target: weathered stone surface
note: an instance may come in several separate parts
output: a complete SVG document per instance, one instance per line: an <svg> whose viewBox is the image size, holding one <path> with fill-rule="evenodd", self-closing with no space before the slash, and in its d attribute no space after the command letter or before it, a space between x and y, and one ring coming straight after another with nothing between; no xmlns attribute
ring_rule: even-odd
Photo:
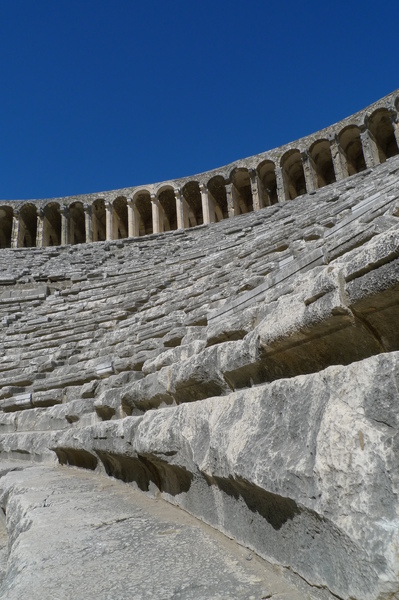
<svg viewBox="0 0 399 600"><path fill-rule="evenodd" d="M22 202L4 207L0 221L1 240L13 248L1 248L0 303L0 458L52 466L59 463L112 475L151 494L159 493L276 563L287 566L311 583L310 597L321 597L320 586L344 600L399 600L396 539L398 535L397 474L397 353L399 349L399 136L396 122L398 91L372 107L331 128L295 142L295 153L287 155L288 147L245 160L193 179L172 181L160 190L151 185L133 198L133 188L60 200L63 212L61 239L57 233L57 202L43 220L48 201L33 201L30 216L39 247L14 247L27 243ZM91 205L99 201L95 235L110 238L104 242L68 244L67 216L82 219L78 241L92 240ZM172 210L176 203L177 215L168 224L186 229L142 236L143 229L161 231L166 223L161 210ZM153 192L155 207L140 224L133 205L149 203ZM349 137L364 153L365 162L349 163ZM18 483L14 497L21 503L28 487ZM14 513L16 529L25 525L18 508ZM305 182L290 176L303 170ZM327 162L318 163L316 145ZM115 587L119 599L129 588ZM218 222L186 228L202 220ZM111 240L117 231L128 238ZM182 587L174 597L186 597Z"/></svg>
<svg viewBox="0 0 399 600"><path fill-rule="evenodd" d="M20 470L20 464L3 464L0 482L0 504L6 516L5 523L0 523L0 596L4 600L56 598L66 600L78 599L142 600L155 598L197 600L208 598L223 600L228 599L268 598L298 600L323 598L304 587L300 589L284 575L284 570L273 567L187 514L161 500L147 498L123 484L89 473L58 468L33 467Z"/></svg>
<svg viewBox="0 0 399 600"><path fill-rule="evenodd" d="M340 598L370 600L393 598L399 594L397 536L399 521L397 506L399 487L399 394L399 352L381 355L344 367L336 366L315 374L277 381L227 396L149 413L144 416L99 424L73 433L56 434L55 447L91 453L109 474L137 484L143 490L158 489L165 497L254 549L262 556L277 563L289 565L312 585L326 587Z"/></svg>

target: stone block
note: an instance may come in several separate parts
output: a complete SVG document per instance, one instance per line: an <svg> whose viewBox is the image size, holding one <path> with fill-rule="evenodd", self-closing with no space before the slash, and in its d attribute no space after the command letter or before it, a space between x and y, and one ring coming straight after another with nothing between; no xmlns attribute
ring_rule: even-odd
<svg viewBox="0 0 399 600"><path fill-rule="evenodd" d="M1 409L5 412L11 412L28 409L32 407L32 397L31 393L23 393L1 401L0 404Z"/></svg>

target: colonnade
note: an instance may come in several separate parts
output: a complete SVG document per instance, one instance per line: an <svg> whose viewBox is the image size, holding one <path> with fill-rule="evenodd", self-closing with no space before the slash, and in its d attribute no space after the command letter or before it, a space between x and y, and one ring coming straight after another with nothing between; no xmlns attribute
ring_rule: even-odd
<svg viewBox="0 0 399 600"><path fill-rule="evenodd" d="M303 149L293 147L284 152L280 159L276 161L276 151L269 152L270 157L250 166L251 159L247 159L244 166L235 166L228 175L210 174L184 181L180 187L174 183L140 188L133 191L131 195L121 195L112 199L99 197L94 200L69 202L49 201L42 206L28 201L13 208L13 203L0 203L0 247L40 247L82 243L135 237L216 222L298 197L377 165L399 153L399 132L396 109L378 108L360 124L348 124L338 132L316 140Z"/></svg>

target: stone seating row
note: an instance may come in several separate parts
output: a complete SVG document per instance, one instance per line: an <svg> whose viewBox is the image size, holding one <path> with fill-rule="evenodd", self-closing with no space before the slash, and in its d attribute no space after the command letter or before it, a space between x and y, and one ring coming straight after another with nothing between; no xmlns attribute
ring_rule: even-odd
<svg viewBox="0 0 399 600"><path fill-rule="evenodd" d="M218 281L218 287L220 287L220 281ZM96 302L96 300L94 299L92 299L92 302ZM111 292L111 298L112 296L112 295L116 295ZM79 292L78 291L77 296L79 296ZM103 296L101 299L102 300L104 300ZM88 292L88 295L90 295L90 292ZM102 296L104 295L101 291ZM38 311L39 313L40 315L40 311ZM93 291L92 296L94 293ZM65 293L67 293L66 291ZM118 294L118 291L117 292Z"/></svg>
<svg viewBox="0 0 399 600"><path fill-rule="evenodd" d="M49 248L38 251L34 249L20 249L12 251L4 250L5 256L10 259L8 271L13 278L18 271L17 263L22 261L25 268L29 263L29 270L33 277L56 278L72 274L76 268L75 263L87 267L87 271L93 271L93 267L102 261L106 270L108 265L114 273L117 261L116 253L123 248L126 259L131 260L126 248L133 249L133 254L140 248L139 252L149 249L168 252L173 241L191 240L196 237L201 239L202 252L206 251L208 243L212 249L227 236L242 235L244 227L270 220L275 214L279 215L283 206L290 220L290 213L295 212L297 202L288 202L288 211L286 205L271 206L265 211L245 214L239 217L239 222L223 221L219 224L206 227L201 226L189 231L173 232L164 234L160 239L158 235L140 239L118 241L111 244L96 244L80 245L76 248L72 247L58 248ZM346 180L333 186L326 191L320 190L318 197L321 201L325 198L329 198L337 192L341 194L353 184L350 180ZM198 253L197 249L193 255L189 252L186 256L186 260L192 261ZM43 271L35 274L35 264L39 264L44 267ZM319 201L317 206L313 207L320 219L321 206ZM146 263L150 263L152 259L146 255ZM363 173L355 177L365 178ZM390 165L392 160L382 166ZM73 257L79 257L78 261ZM181 255L179 261L183 260Z"/></svg>

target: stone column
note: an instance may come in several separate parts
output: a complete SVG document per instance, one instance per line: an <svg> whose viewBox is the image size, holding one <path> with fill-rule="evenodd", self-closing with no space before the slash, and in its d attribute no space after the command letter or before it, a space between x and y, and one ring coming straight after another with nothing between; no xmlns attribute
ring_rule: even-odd
<svg viewBox="0 0 399 600"><path fill-rule="evenodd" d="M239 209L237 206L237 200L236 196L233 192L233 184L229 182L225 184L227 200L228 214L229 218L233 217L239 214Z"/></svg>
<svg viewBox="0 0 399 600"><path fill-rule="evenodd" d="M197 214L196 216L192 210L192 217L193 221L191 224L190 217L190 213L191 207L185 196L183 192L181 192L182 201L183 205L183 209L185 228L189 228L191 226L195 226L199 224L197 220Z"/></svg>
<svg viewBox="0 0 399 600"><path fill-rule="evenodd" d="M69 213L69 207L67 206L63 206L60 208L61 222L61 245L66 245L70 243L69 234L70 234Z"/></svg>
<svg viewBox="0 0 399 600"><path fill-rule="evenodd" d="M379 164L379 157L377 145L371 133L368 129L364 129L360 134L361 144L362 144L364 157L367 168L371 168Z"/></svg>
<svg viewBox="0 0 399 600"><path fill-rule="evenodd" d="M118 240L119 238L119 233L121 225L120 224L120 218L117 212L112 205L112 239L114 240Z"/></svg>
<svg viewBox="0 0 399 600"><path fill-rule="evenodd" d="M282 167L276 165L275 169L277 192L278 201L283 202L287 200L286 187L285 188L284 176Z"/></svg>
<svg viewBox="0 0 399 600"><path fill-rule="evenodd" d="M180 189L176 189L174 192L176 201L177 223L177 229L184 229L189 227L188 205L182 194Z"/></svg>
<svg viewBox="0 0 399 600"><path fill-rule="evenodd" d="M37 226L36 243L36 247L40 248L43 247L44 222L44 212L42 208L39 208L37 214Z"/></svg>
<svg viewBox="0 0 399 600"><path fill-rule="evenodd" d="M139 237L140 233L140 226L139 215L134 199L127 200L128 220L128 237Z"/></svg>
<svg viewBox="0 0 399 600"><path fill-rule="evenodd" d="M12 230L11 237L11 248L16 248L19 246L20 240L19 242L20 234L20 219L19 212L15 210L13 212Z"/></svg>
<svg viewBox="0 0 399 600"><path fill-rule="evenodd" d="M337 139L335 135L331 134L328 138L330 145L331 154L332 160L336 181L339 181L343 179L348 176L348 172L346 164L340 147Z"/></svg>
<svg viewBox="0 0 399 600"><path fill-rule="evenodd" d="M315 175L314 170L313 170L310 157L307 152L302 152L301 155L305 181L307 193L314 192L316 188Z"/></svg>
<svg viewBox="0 0 399 600"><path fill-rule="evenodd" d="M110 242L113 238L113 206L111 202L106 200L105 204L106 218L106 240Z"/></svg>
<svg viewBox="0 0 399 600"><path fill-rule="evenodd" d="M203 184L200 184L201 201L202 205L203 223L208 224L215 221L214 206L212 211L207 187Z"/></svg>
<svg viewBox="0 0 399 600"><path fill-rule="evenodd" d="M152 213L153 233L159 233L163 232L163 227L162 210L158 199L156 195L152 194L151 195Z"/></svg>
<svg viewBox="0 0 399 600"><path fill-rule="evenodd" d="M93 241L93 235L92 212L92 205L90 204L84 204L83 207L85 218L85 239L86 243L89 243Z"/></svg>
<svg viewBox="0 0 399 600"><path fill-rule="evenodd" d="M231 184L231 189L233 202L234 212L235 216L236 216L242 213L248 212L248 210L243 199L239 190L233 182ZM242 203L239 203L241 199ZM245 207L243 210L243 206Z"/></svg>
<svg viewBox="0 0 399 600"><path fill-rule="evenodd" d="M225 185L226 189L227 203L228 210L228 214L229 218L234 216L234 211L233 200L232 195L231 184L227 184Z"/></svg>
<svg viewBox="0 0 399 600"><path fill-rule="evenodd" d="M397 115L395 114L391 114L391 120L394 134L398 148L399 150L399 128L398 124Z"/></svg>
<svg viewBox="0 0 399 600"><path fill-rule="evenodd" d="M253 204L254 212L266 206L271 204L269 196L264 188L262 183L255 169L251 169L249 172L251 183L251 187Z"/></svg>

